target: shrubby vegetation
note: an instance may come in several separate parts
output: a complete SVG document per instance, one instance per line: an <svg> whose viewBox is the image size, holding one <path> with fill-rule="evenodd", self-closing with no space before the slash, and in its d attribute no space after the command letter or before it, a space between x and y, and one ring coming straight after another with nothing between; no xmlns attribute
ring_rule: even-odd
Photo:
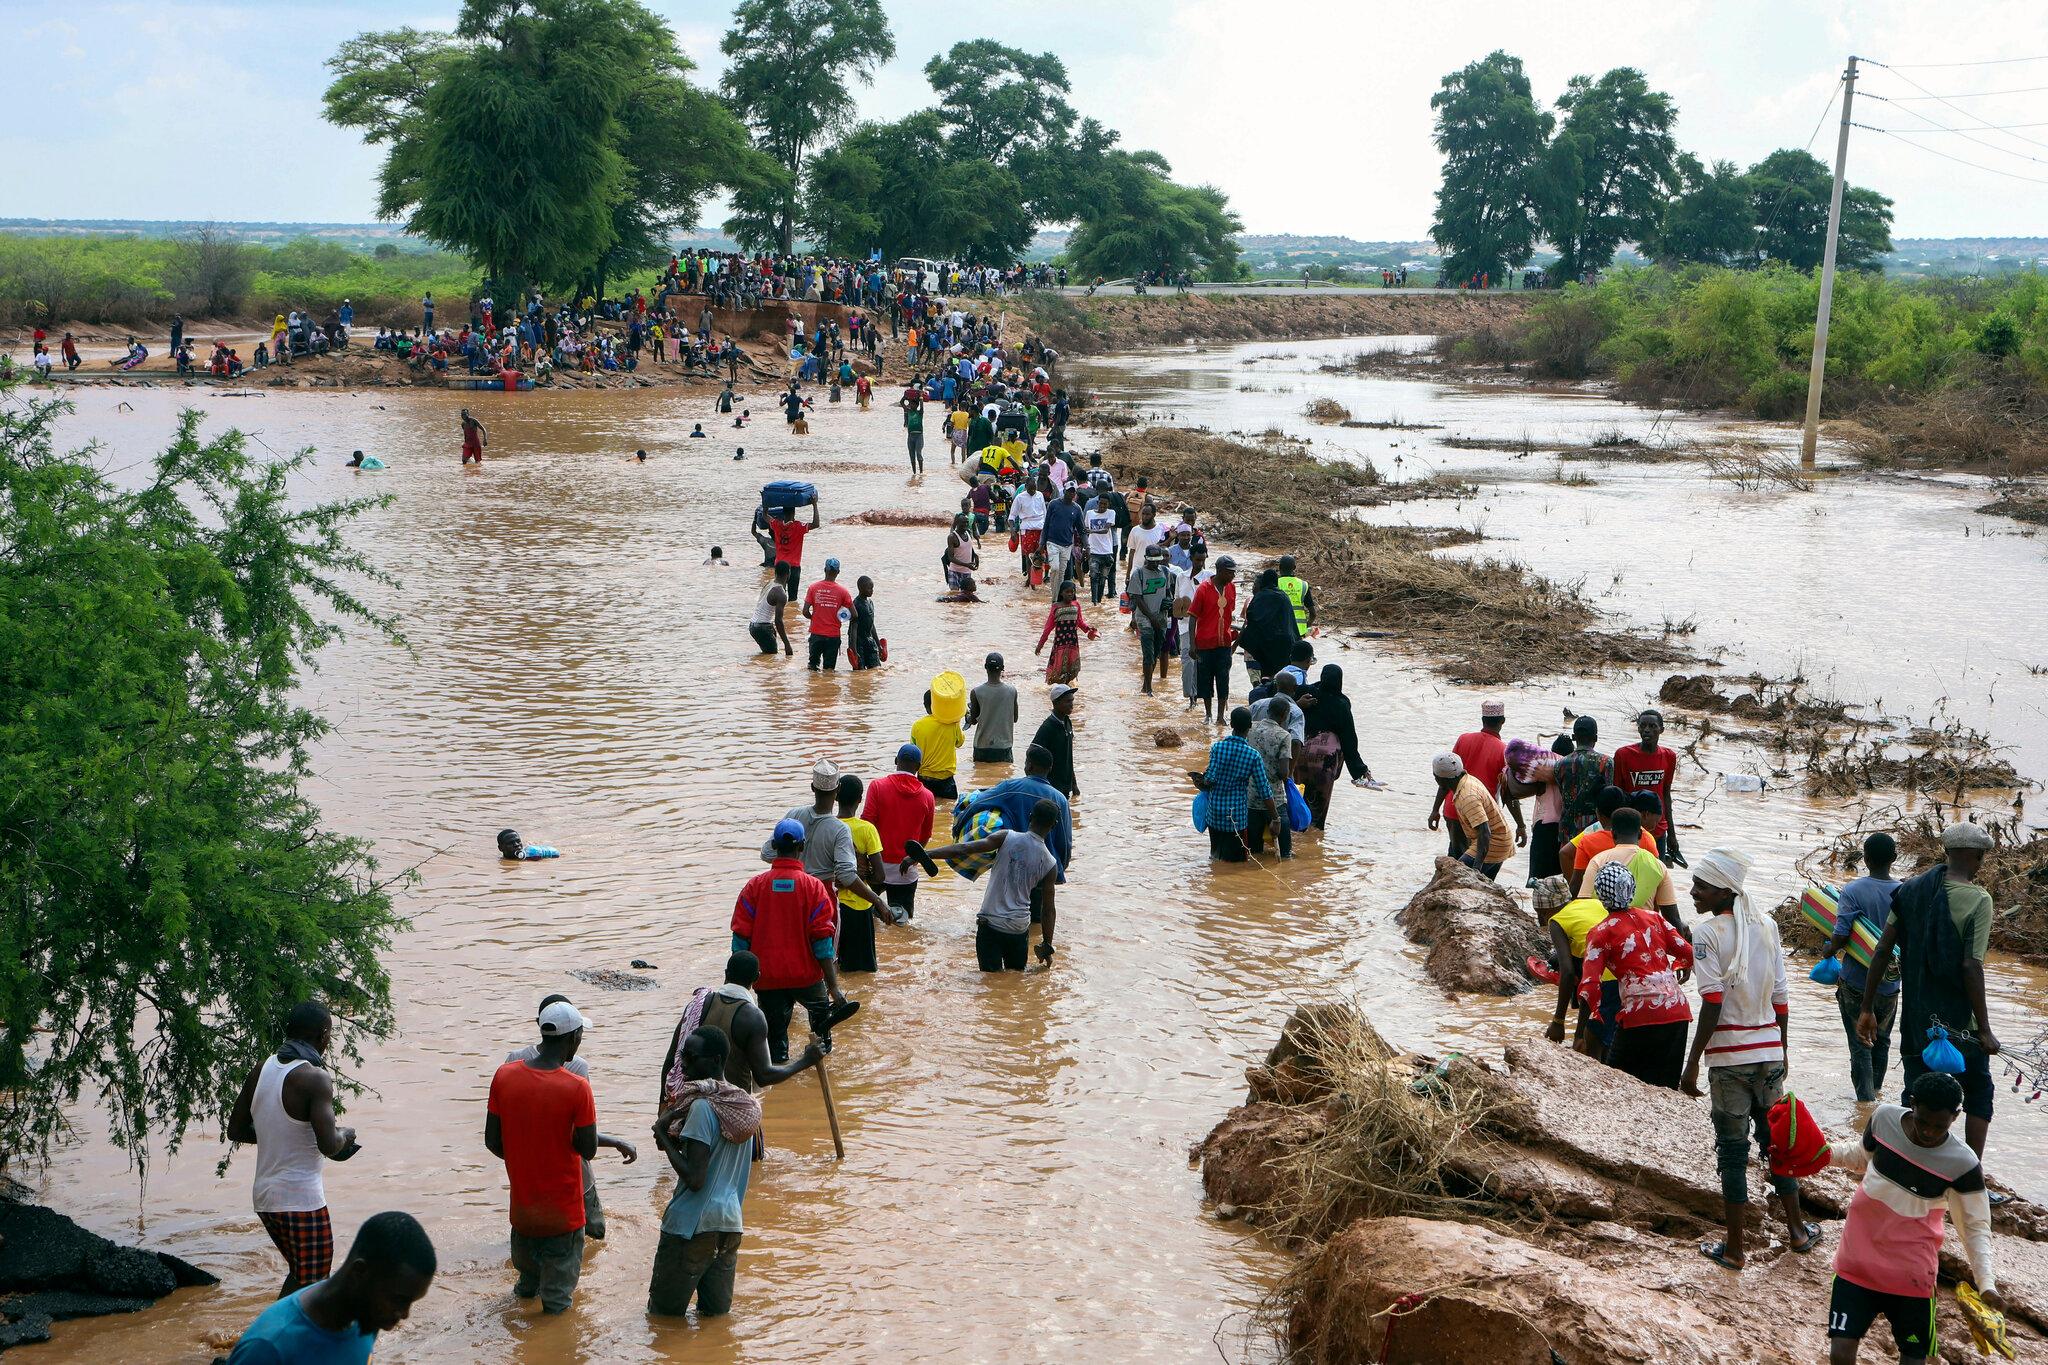
<svg viewBox="0 0 2048 1365"><path fill-rule="evenodd" d="M162 321L177 311L188 317L247 317L267 323L271 315L296 307L322 313L350 299L359 323L406 320L417 326L419 298L430 289L449 310L464 305L479 276L461 256L446 252L359 251L307 237L274 247L249 245L208 230L185 239L0 235L0 325L83 322L131 325Z"/></svg>
<svg viewBox="0 0 2048 1365"><path fill-rule="evenodd" d="M1865 429L1853 438L1867 458L2006 462L2017 472L2039 464L2048 450L2035 431L2048 413L2048 277L2031 273L1991 280L1896 282L1874 274L1848 273L1837 278L1830 329L1825 412L1854 415ZM1803 409L1819 285L1813 272L1774 266L1756 270L1639 268L1611 271L1595 287L1573 286L1539 303L1514 327L1450 342L1453 356L1480 362L1511 359L1558 378L1607 377L1629 398L1688 406L1736 408L1766 419L1796 416Z"/></svg>
<svg viewBox="0 0 2048 1365"><path fill-rule="evenodd" d="M67 1108L86 1094L106 1103L114 1139L142 1159L151 1137L174 1144L191 1123L225 1119L241 1069L275 1041L283 1010L317 995L334 1007L346 1047L390 1028L389 982L378 956L400 924L363 841L331 832L299 788L326 724L294 699L298 670L348 623L389 630L344 581L377 576L344 537L369 500L293 507L286 489L302 458L258 462L237 432L202 440L199 413L186 413L150 476L131 492L108 481L93 451L56 452L50 430L67 405L0 398L0 636L0 1000L0 1153L38 1160L66 1133Z"/></svg>

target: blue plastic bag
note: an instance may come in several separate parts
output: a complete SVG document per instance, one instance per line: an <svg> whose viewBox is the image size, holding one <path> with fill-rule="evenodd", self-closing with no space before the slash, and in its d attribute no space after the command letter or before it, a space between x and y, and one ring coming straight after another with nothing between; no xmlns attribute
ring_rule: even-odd
<svg viewBox="0 0 2048 1365"><path fill-rule="evenodd" d="M1196 793L1192 803L1192 818L1195 830L1199 833L1206 833L1208 825L1208 811L1209 797L1206 791Z"/></svg>
<svg viewBox="0 0 2048 1365"><path fill-rule="evenodd" d="M1836 985L1840 981L1842 973L1841 963L1835 957L1829 957L1819 960L1809 974L1811 980L1824 985Z"/></svg>
<svg viewBox="0 0 2048 1365"><path fill-rule="evenodd" d="M1305 832L1312 824L1312 813L1305 799L1291 778L1284 778L1284 783L1290 828L1295 833Z"/></svg>
<svg viewBox="0 0 2048 1365"><path fill-rule="evenodd" d="M1947 1030L1939 1025L1929 1028L1927 1036L1929 1040L1923 1051L1922 1060L1929 1070L1955 1075L1963 1074L1965 1070L1965 1060L1959 1049L1949 1040Z"/></svg>

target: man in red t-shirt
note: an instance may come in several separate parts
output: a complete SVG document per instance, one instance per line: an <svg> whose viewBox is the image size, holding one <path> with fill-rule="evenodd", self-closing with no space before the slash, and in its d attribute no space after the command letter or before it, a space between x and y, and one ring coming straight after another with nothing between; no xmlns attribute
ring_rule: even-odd
<svg viewBox="0 0 2048 1365"><path fill-rule="evenodd" d="M1501 737L1505 722L1504 702L1488 699L1481 707L1482 730L1461 735L1452 745L1451 751L1461 759L1466 774L1476 779L1490 795L1500 798L1501 776L1506 767L1505 744ZM1466 850L1467 840L1451 799L1447 796L1440 804L1432 793L1428 826L1432 831L1447 825L1449 857L1461 858ZM1517 800L1510 798L1501 802L1514 821L1518 848L1527 844L1527 829Z"/></svg>
<svg viewBox="0 0 2048 1365"><path fill-rule="evenodd" d="M1222 724L1229 722L1228 698L1231 670L1231 655L1236 636L1232 624L1235 613L1235 563L1230 555L1218 557L1213 575L1196 588L1190 607L1196 664L1196 694L1202 701L1206 721Z"/></svg>
<svg viewBox="0 0 2048 1365"><path fill-rule="evenodd" d="M800 575L803 542L809 531L817 528L819 524L818 505L815 498L811 504L812 520L807 524L796 521L794 507L779 507L770 518L769 531L775 551L775 563L786 566L787 591L794 594Z"/></svg>
<svg viewBox="0 0 2048 1365"><path fill-rule="evenodd" d="M900 746L896 759L896 771L869 783L861 817L873 825L882 844L881 855L885 874L883 890L895 922L901 923L914 913L917 863L910 858L908 870L902 866L908 858L905 841L927 844L932 838L936 798L917 776L923 761L922 750L915 743Z"/></svg>
<svg viewBox="0 0 2048 1365"><path fill-rule="evenodd" d="M554 1314L567 1310L580 1275L586 1223L582 1164L595 1156L598 1138L593 1094L589 1082L566 1067L578 1050L586 1020L567 1000L549 1004L539 1015L541 1035L537 1059L504 1063L490 1084L484 1140L489 1151L504 1162L510 1187L511 1258L518 1275L514 1294L523 1299L539 1294L544 1312Z"/></svg>
<svg viewBox="0 0 2048 1365"><path fill-rule="evenodd" d="M853 594L837 581L840 569L838 558L828 558L824 565L824 578L810 587L805 593L802 614L810 623L808 667L813 671L836 671L845 622L850 620L855 602Z"/></svg>
<svg viewBox="0 0 2048 1365"><path fill-rule="evenodd" d="M1662 814L1645 822L1647 831L1656 838L1658 855L1668 864L1687 865L1677 845L1675 823L1669 818L1677 763L1675 752L1658 744L1665 724L1660 712L1651 708L1641 713L1637 719L1640 743L1618 747L1612 756L1614 784L1630 795L1648 793L1657 796Z"/></svg>
<svg viewBox="0 0 2048 1365"><path fill-rule="evenodd" d="M759 961L758 1002L767 1023L770 1057L779 1066L788 1060L788 1028L797 1004L804 1003L816 1026L829 998L833 1010L822 1017L828 1025L852 1011L840 986L836 964L837 892L804 870L805 829L801 822L788 817L777 823L771 841L774 856L769 868L751 878L738 894L731 922L732 950L752 952Z"/></svg>

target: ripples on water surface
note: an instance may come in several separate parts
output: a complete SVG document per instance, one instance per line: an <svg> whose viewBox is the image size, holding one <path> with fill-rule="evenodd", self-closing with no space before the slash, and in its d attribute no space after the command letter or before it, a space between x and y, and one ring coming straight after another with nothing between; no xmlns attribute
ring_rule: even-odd
<svg viewBox="0 0 2048 1365"><path fill-rule="evenodd" d="M390 954L401 1032L363 1068L372 1091L349 1106L365 1152L328 1176L341 1244L376 1209L409 1208L434 1231L444 1269L410 1324L381 1343L379 1361L732 1359L1213 1360L1284 1263L1256 1240L1204 1217L1185 1151L1234 1101L1290 1002L1350 989L1402 1043L1473 1050L1540 1033L1549 997L1444 1003L1390 918L1426 874L1437 841L1423 829L1427 757L1472 722L1480 697L1369 641L1325 653L1344 665L1367 756L1392 791L1340 789L1327 839L1303 838L1291 867L1212 869L1187 819L1186 768L1200 765L1200 735L1173 700L1138 697L1134 646L1115 630L1083 648L1076 862L1053 972L985 979L972 968L973 891L952 880L921 896L916 929L882 933L882 966L831 1064L849 1156L834 1163L814 1077L778 1088L767 1101L771 1159L754 1174L735 1313L721 1323L652 1326L641 1309L669 1176L649 1141L635 1167L600 1154L611 1239L592 1252L573 1311L543 1322L511 1300L501 1170L480 1142L487 1076L506 1050L527 1040L539 995L565 989L586 1009L601 1128L639 1141L647 1132L661 1051L689 989L720 976L732 901L773 818L801 801L816 756L877 776L906 735L931 672L1007 653L1029 733L1046 709L1030 652L1043 619L998 562L983 606L935 605L942 532L832 524L870 506L947 510L961 488L943 468L907 483L896 412L824 406L805 439L770 418L739 434L720 427L707 397L674 394L469 396L491 432L492 461L478 474L457 470L454 396L268 393L198 399L279 451L313 444L306 498L388 491L395 503L364 518L357 542L403 586L375 597L401 615L410 653L362 634L327 653L308 693L337 723L312 788L334 826L374 837L387 869L426 860L402 906L415 923ZM1221 429L1290 428L1402 477L1449 468L1505 475L1470 502L1403 508L1424 523L1482 524L1498 547L1640 621L1697 616L1700 642L1774 674L1802 666L1821 688L1920 717L1938 700L2011 744L2029 776L2048 770L2042 615L1994 609L1956 618L1952 583L1998 584L1997 601L2034 601L2048 584L2039 544L1972 512L1972 491L1844 479L1807 494L1741 492L1681 471L1590 465L1593 487L1557 485L1552 460L1436 447L1440 434L1571 439L1612 427L1647 435L1653 415L1608 401L1321 375L1314 365L1362 343L1306 342L1169 353L1075 368L1080 383ZM209 1359L206 1336L237 1331L273 1293L279 1262L248 1210L248 1160L216 1182L212 1142L156 1163L142 1192L86 1113L82 1141L49 1172L46 1197L101 1231L172 1249L221 1273L226 1283L131 1318L65 1325L36 1358L129 1362ZM892 662L875 674L824 676L754 656L743 626L761 584L745 520L761 483L821 460L826 527L806 547L808 583L827 554L874 578ZM1791 860L1847 817L1774 792L1707 800L1687 847L1733 842L1760 852L1765 899L1791 887ZM102 440L110 469L132 469L163 442L182 394L82 392L66 436ZM1554 732L1565 706L1603 718L1610 748L1659 679L1625 676L1509 690L1510 733ZM1796 980L1794 1080L1829 1122L1849 1118L1846 1064L1829 993ZM2007 1103L1993 1129L1993 1166L2040 1195L2046 1177L2039 1112ZM1298 415L1324 393L1365 419L1444 423L1445 433L1331 430ZM2034 1031L2036 978L2004 968L1993 974L2007 1039ZM659 966L660 990L605 994L566 975L640 957ZM490 839L506 824L565 850L560 862L507 867ZM375 476L340 468L356 446L391 463ZM1159 725L1182 727L1188 747L1156 749ZM1701 773L1685 771L1688 805L1708 796ZM737 567L702 565L716 541Z"/></svg>

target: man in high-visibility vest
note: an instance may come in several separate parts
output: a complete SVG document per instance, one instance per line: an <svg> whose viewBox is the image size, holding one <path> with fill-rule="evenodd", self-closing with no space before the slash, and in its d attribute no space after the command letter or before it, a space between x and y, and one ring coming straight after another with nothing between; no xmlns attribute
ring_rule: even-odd
<svg viewBox="0 0 2048 1365"><path fill-rule="evenodd" d="M1306 640L1315 621L1316 607L1311 586L1296 574L1296 559L1291 555L1283 555L1278 562L1279 580L1277 585L1292 603L1298 634Z"/></svg>

